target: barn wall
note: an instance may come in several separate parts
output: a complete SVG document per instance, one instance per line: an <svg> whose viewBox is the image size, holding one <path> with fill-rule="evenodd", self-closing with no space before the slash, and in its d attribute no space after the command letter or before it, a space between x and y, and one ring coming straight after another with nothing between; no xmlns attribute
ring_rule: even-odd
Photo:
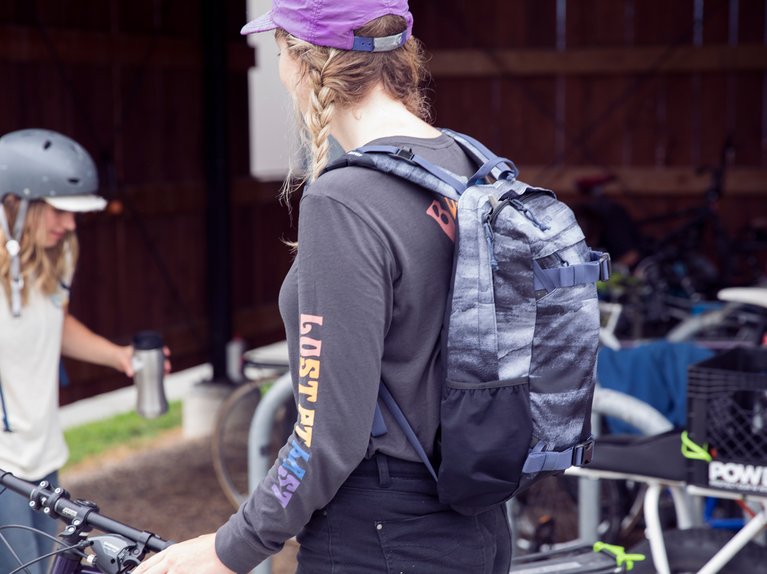
<svg viewBox="0 0 767 574"><path fill-rule="evenodd" d="M767 218L767 108L767 52L764 0L480 0L411 0L417 32L429 51L435 124L469 132L518 164L524 180L555 188L566 201L577 202L576 181L583 177L612 176L607 192L640 218L702 204L710 178L698 168L717 163L728 135L734 145L719 213L732 234L758 217ZM98 161L104 192L113 201L110 212L80 219L82 257L71 305L72 312L103 335L124 342L138 329L151 328L164 332L178 369L207 359L210 345L207 291L203 125L201 4L171 0L10 0L0 3L0 133L33 126L57 129L84 143ZM253 346L283 337L276 301L281 279L291 262L283 240L296 236L287 211L276 200L278 184L257 183L249 177L246 74L255 57L237 32L245 18L244 1L219 2L227 12L229 167L232 185L231 229L233 272L234 329ZM66 362L71 384L63 393L64 402L129 383L106 369Z"/></svg>

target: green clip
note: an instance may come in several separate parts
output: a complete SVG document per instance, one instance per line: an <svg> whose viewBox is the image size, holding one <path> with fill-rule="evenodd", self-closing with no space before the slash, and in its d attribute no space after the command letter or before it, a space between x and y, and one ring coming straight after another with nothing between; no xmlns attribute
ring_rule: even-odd
<svg viewBox="0 0 767 574"><path fill-rule="evenodd" d="M689 438L687 431L683 431L681 434L681 440L682 442L681 451L684 457L693 460L701 460L709 463L713 460L708 451L708 444L699 445Z"/></svg>
<svg viewBox="0 0 767 574"><path fill-rule="evenodd" d="M625 548L616 545L612 545L599 541L594 544L593 548L594 552L599 552L606 553L612 556L618 566L625 566L626 570L629 571L633 569L634 563L645 560L646 556L642 554L632 554L626 553Z"/></svg>

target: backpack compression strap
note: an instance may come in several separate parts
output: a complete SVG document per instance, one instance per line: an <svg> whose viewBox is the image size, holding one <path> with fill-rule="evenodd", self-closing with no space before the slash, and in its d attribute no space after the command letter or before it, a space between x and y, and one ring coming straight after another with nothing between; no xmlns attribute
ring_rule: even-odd
<svg viewBox="0 0 767 574"><path fill-rule="evenodd" d="M558 288L606 281L610 275L610 257L608 253L591 250L589 254L590 262L543 269L538 262L533 259L534 289L550 292Z"/></svg>
<svg viewBox="0 0 767 574"><path fill-rule="evenodd" d="M427 456L415 433L407 419L394 398L382 381L379 386L379 404L376 405L372 435L379 436L386 433L386 429L380 409L380 402L384 403L406 436L407 440L414 449L436 482L438 476L433 466ZM380 423L381 426L375 426Z"/></svg>
<svg viewBox="0 0 767 574"><path fill-rule="evenodd" d="M572 466L584 466L592 460L594 440L592 435L587 440L575 446L564 451L543 451L545 446L543 442L539 442L534 448L530 450L523 466L522 472L526 474L533 474L541 472L566 470Z"/></svg>

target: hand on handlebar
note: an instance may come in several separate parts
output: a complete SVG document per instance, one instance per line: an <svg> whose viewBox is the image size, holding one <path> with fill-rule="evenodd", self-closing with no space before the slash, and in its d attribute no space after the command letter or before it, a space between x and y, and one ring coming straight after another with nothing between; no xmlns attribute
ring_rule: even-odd
<svg viewBox="0 0 767 574"><path fill-rule="evenodd" d="M134 570L132 574L181 574L197 572L208 574L235 574L219 560L215 550L215 533L210 533L173 545L161 552L150 557Z"/></svg>

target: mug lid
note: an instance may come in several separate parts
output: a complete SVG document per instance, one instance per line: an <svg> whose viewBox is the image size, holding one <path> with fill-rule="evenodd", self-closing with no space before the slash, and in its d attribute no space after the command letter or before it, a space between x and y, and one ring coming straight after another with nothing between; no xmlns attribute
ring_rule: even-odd
<svg viewBox="0 0 767 574"><path fill-rule="evenodd" d="M145 331L140 331L134 335L132 343L135 350L149 350L163 347L163 341L162 336L159 332L147 330Z"/></svg>

